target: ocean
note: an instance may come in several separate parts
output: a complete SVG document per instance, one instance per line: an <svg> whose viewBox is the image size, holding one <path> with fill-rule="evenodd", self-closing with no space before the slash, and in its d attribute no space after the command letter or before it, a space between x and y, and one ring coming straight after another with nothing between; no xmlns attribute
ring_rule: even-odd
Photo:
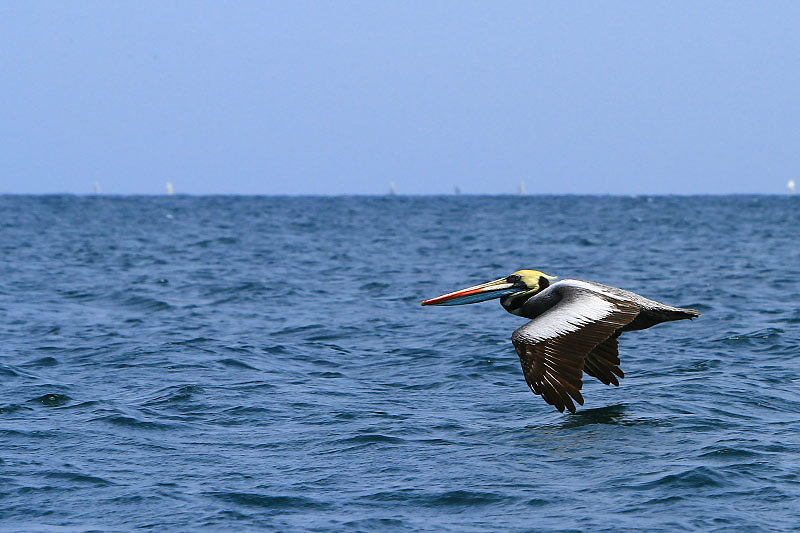
<svg viewBox="0 0 800 533"><path fill-rule="evenodd" d="M454 531L790 531L800 527L800 197L757 196L653 197L517 196L367 197L130 197L0 196L0 531ZM623 334L619 350L626 377L616 389L584 375L585 405L575 414L561 414L528 390L509 337L525 320L506 313L497 301L457 307L420 307L422 299L504 276L522 268L614 285L669 304L700 310L702 317Z"/></svg>

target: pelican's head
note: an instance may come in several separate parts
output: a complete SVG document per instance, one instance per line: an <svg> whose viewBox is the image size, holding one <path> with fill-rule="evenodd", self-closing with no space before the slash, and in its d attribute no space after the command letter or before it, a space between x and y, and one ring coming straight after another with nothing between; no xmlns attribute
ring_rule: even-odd
<svg viewBox="0 0 800 533"><path fill-rule="evenodd" d="M431 299L423 301L421 305L458 305L474 303L504 297L504 301L511 300L523 295L532 296L549 286L550 281L557 278L535 270L519 270L506 277L450 293Z"/></svg>

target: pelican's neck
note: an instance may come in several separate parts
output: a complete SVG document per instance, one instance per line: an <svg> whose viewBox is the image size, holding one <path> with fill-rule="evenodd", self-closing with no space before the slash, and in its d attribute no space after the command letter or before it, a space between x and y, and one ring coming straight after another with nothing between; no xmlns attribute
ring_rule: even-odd
<svg viewBox="0 0 800 533"><path fill-rule="evenodd" d="M523 316L521 312L524 305L530 298L542 291L538 290L536 291L530 290L528 291L523 291L515 293L502 297L500 301L505 310L512 314L519 316Z"/></svg>
<svg viewBox="0 0 800 533"><path fill-rule="evenodd" d="M523 314L523 309L526 303L532 298L539 294L550 286L550 282L546 277L542 276L539 280L537 288L514 293L501 297L500 301L503 307L510 313L519 316L523 316L529 318L535 318L526 313Z"/></svg>

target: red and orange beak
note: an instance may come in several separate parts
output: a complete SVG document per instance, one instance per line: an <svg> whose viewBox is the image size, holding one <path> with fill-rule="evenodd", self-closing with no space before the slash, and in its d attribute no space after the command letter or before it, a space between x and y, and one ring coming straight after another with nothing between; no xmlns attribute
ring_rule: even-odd
<svg viewBox="0 0 800 533"><path fill-rule="evenodd" d="M519 289L515 288L513 283L509 283L504 277L497 280L467 288L424 301L420 304L424 306L431 305L459 305L475 303L501 297L519 291Z"/></svg>

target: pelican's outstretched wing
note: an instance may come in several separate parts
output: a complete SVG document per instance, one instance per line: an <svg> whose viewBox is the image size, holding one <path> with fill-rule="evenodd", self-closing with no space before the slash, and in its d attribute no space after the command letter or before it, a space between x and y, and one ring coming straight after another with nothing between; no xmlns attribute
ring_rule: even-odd
<svg viewBox="0 0 800 533"><path fill-rule="evenodd" d="M579 391L582 387L582 373L586 356L602 343L610 339L618 330L632 321L640 313L640 307L632 302L624 300L604 291L596 290L588 284L566 280L555 284L533 298L541 301L550 307L513 333L512 341L519 356L525 378L532 391L561 412L566 408L575 413L573 399L583 406L584 401Z"/></svg>

